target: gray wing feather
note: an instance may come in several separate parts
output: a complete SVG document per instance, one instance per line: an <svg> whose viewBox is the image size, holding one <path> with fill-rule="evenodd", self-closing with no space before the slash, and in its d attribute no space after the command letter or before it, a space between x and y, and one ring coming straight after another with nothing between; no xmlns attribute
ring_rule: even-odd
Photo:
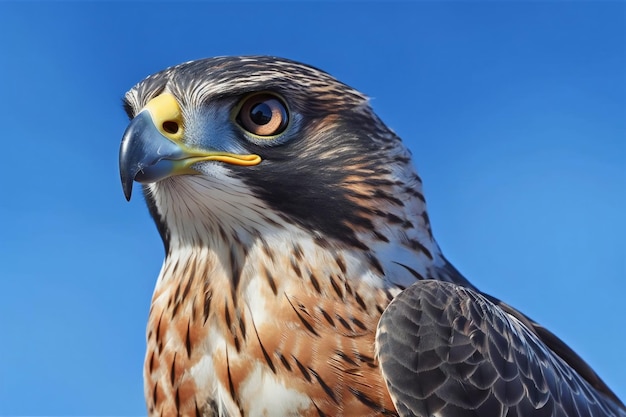
<svg viewBox="0 0 626 417"><path fill-rule="evenodd" d="M626 417L626 409L620 404L597 390L549 348L519 320L506 312L475 290L442 281L424 280L412 285L395 298L382 315L378 328L376 345L382 373L400 416L481 417L499 416Z"/></svg>

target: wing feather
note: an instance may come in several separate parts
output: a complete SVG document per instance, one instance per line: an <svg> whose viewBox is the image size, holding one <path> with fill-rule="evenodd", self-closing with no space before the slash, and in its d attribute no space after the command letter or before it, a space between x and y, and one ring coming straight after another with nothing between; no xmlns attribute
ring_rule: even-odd
<svg viewBox="0 0 626 417"><path fill-rule="evenodd" d="M538 417L542 416L585 417L626 417L626 409L619 403L593 387L560 357L543 343L538 334L519 319L476 290L441 281L426 280L418 281L395 298L382 315L378 328L376 344L383 376L400 416L480 417L507 416Z"/></svg>

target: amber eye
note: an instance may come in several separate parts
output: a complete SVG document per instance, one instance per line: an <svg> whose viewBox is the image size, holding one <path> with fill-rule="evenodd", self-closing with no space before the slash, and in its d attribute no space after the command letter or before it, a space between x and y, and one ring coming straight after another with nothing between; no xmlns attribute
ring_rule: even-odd
<svg viewBox="0 0 626 417"><path fill-rule="evenodd" d="M274 95L265 93L261 93L252 96L246 99L240 109L237 119L238 122L244 129L257 136L274 136L283 132L288 124L288 115L286 107L280 98Z"/></svg>

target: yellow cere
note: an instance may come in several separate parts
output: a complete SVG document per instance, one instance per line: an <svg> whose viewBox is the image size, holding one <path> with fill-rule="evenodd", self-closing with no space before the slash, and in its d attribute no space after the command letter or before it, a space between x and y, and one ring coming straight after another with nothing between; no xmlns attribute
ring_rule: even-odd
<svg viewBox="0 0 626 417"><path fill-rule="evenodd" d="M154 124L164 136L173 140L178 141L182 139L183 133L182 113L177 100L171 93L164 93L149 101L143 110L147 110L150 114Z"/></svg>

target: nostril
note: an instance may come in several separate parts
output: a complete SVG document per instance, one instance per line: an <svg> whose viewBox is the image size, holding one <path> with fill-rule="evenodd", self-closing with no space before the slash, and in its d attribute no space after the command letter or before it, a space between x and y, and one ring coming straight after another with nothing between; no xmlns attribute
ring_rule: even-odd
<svg viewBox="0 0 626 417"><path fill-rule="evenodd" d="M162 125L163 130L168 133L172 134L176 134L179 130L179 126L177 122L171 121L164 121Z"/></svg>

